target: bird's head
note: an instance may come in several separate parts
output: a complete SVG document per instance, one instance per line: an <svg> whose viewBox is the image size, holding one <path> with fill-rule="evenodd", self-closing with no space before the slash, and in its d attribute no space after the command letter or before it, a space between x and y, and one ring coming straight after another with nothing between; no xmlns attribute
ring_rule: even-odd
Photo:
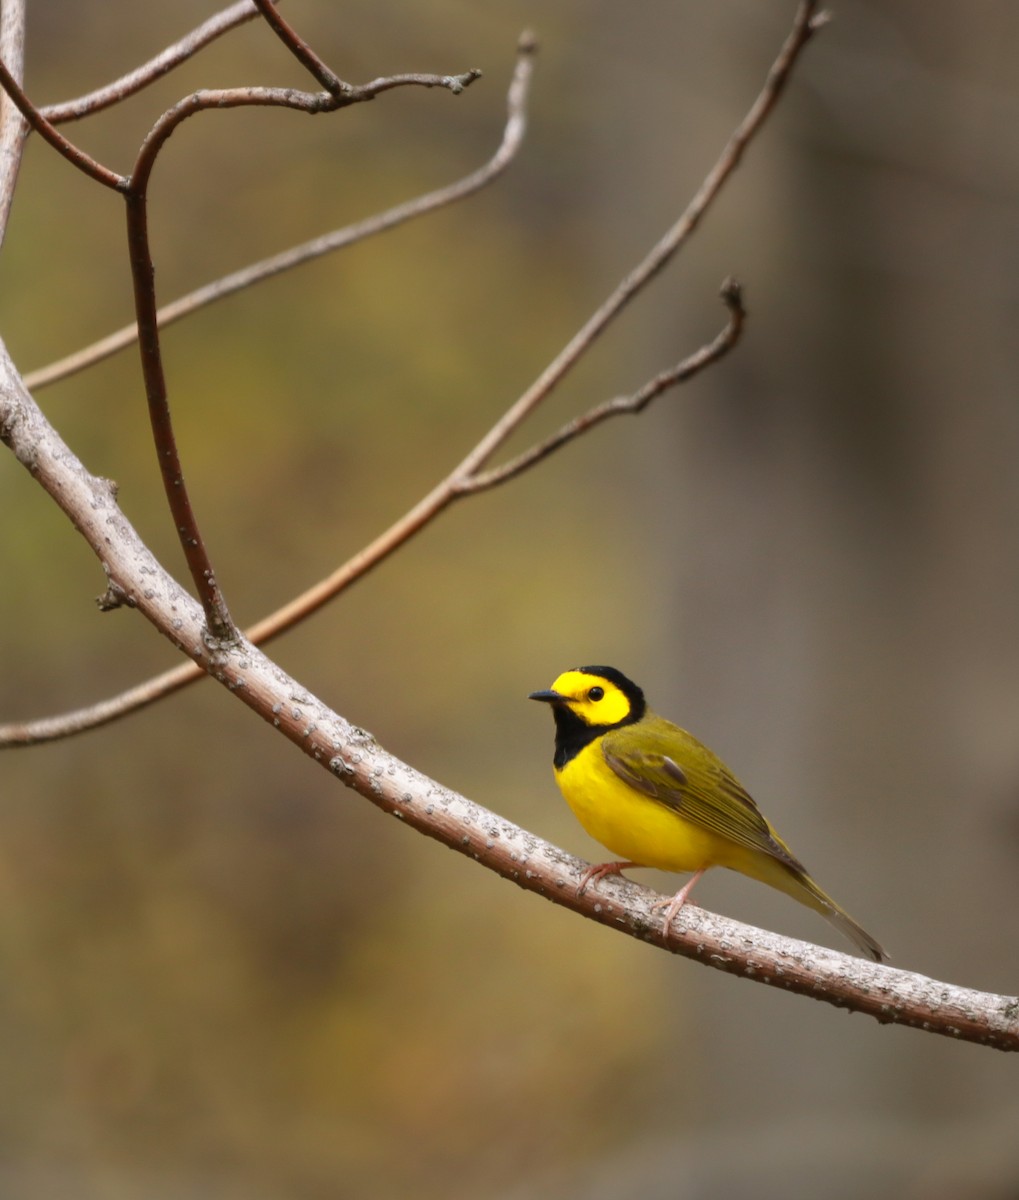
<svg viewBox="0 0 1019 1200"><path fill-rule="evenodd" d="M590 729L606 729L636 722L642 718L646 710L646 702L642 690L618 670L604 666L587 666L566 671L555 680L550 689L531 693L529 698L551 704L558 727L580 725Z"/></svg>

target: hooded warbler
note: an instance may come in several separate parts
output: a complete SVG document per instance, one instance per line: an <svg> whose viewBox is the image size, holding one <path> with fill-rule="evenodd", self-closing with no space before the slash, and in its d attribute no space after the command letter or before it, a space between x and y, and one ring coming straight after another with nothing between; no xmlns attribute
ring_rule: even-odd
<svg viewBox="0 0 1019 1200"><path fill-rule="evenodd" d="M589 867L581 878L578 895L594 880L633 867L647 867L694 874L673 897L654 906L666 908L664 927L666 934L697 880L711 867L725 866L772 886L821 914L868 956L878 961L887 957L881 946L814 882L723 762L690 734L648 709L642 690L618 670L603 666L588 666L563 672L548 690L533 692L529 698L551 704L556 728L554 774L563 795L586 831L623 860Z"/></svg>

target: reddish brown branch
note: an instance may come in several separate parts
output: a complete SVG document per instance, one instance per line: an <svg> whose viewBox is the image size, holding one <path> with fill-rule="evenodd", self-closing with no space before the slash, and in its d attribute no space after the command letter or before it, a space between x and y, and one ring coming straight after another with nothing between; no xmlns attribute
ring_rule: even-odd
<svg viewBox="0 0 1019 1200"><path fill-rule="evenodd" d="M4 62L0 59L0 85L20 111L32 130L36 132L73 165L104 186L117 190L122 189L126 182L125 178L107 168L78 147L58 131L53 125L32 103Z"/></svg>
<svg viewBox="0 0 1019 1200"><path fill-rule="evenodd" d="M206 616L208 634L219 641L233 640L237 634L218 583L193 510L185 482L171 417L157 322L153 267L149 248L146 193L143 181L139 188L132 185L126 197L128 244L139 338L139 349L152 433L162 480L177 534Z"/></svg>
<svg viewBox="0 0 1019 1200"><path fill-rule="evenodd" d="M345 95L351 89L323 61L280 14L274 6L272 0L253 0L265 21L283 44L328 93L336 97Z"/></svg>

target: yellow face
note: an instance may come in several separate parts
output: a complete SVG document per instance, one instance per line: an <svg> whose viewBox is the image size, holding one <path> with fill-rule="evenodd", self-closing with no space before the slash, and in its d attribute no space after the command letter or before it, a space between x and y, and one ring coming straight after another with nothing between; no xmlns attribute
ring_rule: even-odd
<svg viewBox="0 0 1019 1200"><path fill-rule="evenodd" d="M551 691L562 697L566 706L585 724L595 726L612 726L626 719L631 713L631 701L619 686L606 677L577 670L571 670L562 674L554 681Z"/></svg>

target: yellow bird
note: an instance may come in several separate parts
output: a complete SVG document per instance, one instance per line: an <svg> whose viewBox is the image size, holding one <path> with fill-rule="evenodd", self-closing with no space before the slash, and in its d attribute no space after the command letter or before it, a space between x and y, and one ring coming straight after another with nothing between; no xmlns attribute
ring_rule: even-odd
<svg viewBox="0 0 1019 1200"><path fill-rule="evenodd" d="M664 927L666 934L697 880L711 867L724 866L770 885L821 914L868 956L880 962L887 957L881 946L815 883L759 810L752 798L717 756L687 732L649 710L641 689L615 668L591 665L562 673L548 690L533 692L529 698L551 704L556 727L554 776L567 802L587 832L622 860L589 867L581 878L578 895L597 879L635 866L694 873L673 898L659 901L655 908L666 907Z"/></svg>

